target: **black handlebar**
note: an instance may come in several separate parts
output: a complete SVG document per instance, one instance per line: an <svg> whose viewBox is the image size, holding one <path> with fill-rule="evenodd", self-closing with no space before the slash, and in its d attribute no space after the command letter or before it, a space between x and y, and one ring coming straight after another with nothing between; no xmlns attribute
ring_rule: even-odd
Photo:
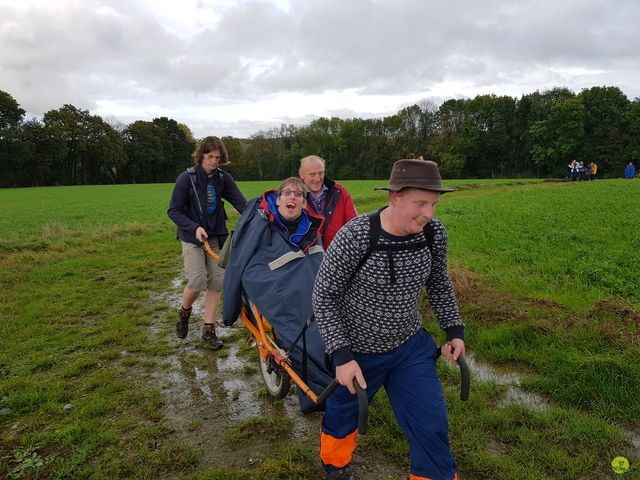
<svg viewBox="0 0 640 480"><path fill-rule="evenodd" d="M470 383L470 376L468 366L466 361L463 355L460 355L457 360L460 369L461 379L461 384L460 397L461 401L465 401L469 399ZM441 348L438 348L436 358L442 355Z"/></svg>
<svg viewBox="0 0 640 480"><path fill-rule="evenodd" d="M460 369L461 379L461 386L460 397L461 401L465 401L469 399L470 383L470 376L468 366L464 356L460 355L457 360Z"/></svg>
<svg viewBox="0 0 640 480"><path fill-rule="evenodd" d="M366 392L354 378L353 382L356 392L358 399L359 408L358 421L358 434L366 434L368 427L368 401Z"/></svg>
<svg viewBox="0 0 640 480"><path fill-rule="evenodd" d="M359 408L358 419L358 434L366 434L368 427L368 400L366 392L354 378L353 382L357 395ZM340 385L336 379L333 379L331 383L324 389L318 397L317 402L318 405L322 405L326 400Z"/></svg>
<svg viewBox="0 0 640 480"><path fill-rule="evenodd" d="M324 404L326 400L337 388L340 385L337 379L333 379L329 385L321 392L317 399L317 404L320 405Z"/></svg>

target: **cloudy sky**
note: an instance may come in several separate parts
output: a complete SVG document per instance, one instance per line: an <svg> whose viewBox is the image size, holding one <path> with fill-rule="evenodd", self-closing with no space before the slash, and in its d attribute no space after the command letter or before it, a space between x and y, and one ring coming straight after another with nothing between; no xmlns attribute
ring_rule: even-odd
<svg viewBox="0 0 640 480"><path fill-rule="evenodd" d="M616 85L631 99L640 96L640 2L636 0L527 0L280 0L258 1L228 0L0 0L0 89L10 93L32 117L69 103L112 121L128 122L166 116L188 125L198 138L207 134L245 136L284 123L302 124L320 116L371 117L393 114L405 106L427 98L438 104L444 100L489 93L514 96L563 85L577 92L593 85Z"/></svg>

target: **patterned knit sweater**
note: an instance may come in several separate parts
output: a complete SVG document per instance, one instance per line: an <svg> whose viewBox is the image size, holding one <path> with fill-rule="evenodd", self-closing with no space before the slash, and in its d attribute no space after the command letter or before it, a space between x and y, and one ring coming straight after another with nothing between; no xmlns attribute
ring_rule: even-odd
<svg viewBox="0 0 640 480"><path fill-rule="evenodd" d="M317 323L329 354L335 353L336 364L340 365L351 359L350 352L375 354L391 351L406 341L422 327L422 319L417 307L421 289L426 288L427 297L441 327L446 331L447 339L463 338L464 329L447 266L447 236L445 228L439 220L433 218L435 234L431 251L427 245L420 249L392 251L395 282L390 275L388 251L374 251L356 273L357 266L369 247L370 218L363 215L350 220L337 234L326 253L315 281L313 293L313 305ZM383 231L378 244L400 244L409 245L425 241L424 232L406 236L395 236Z"/></svg>

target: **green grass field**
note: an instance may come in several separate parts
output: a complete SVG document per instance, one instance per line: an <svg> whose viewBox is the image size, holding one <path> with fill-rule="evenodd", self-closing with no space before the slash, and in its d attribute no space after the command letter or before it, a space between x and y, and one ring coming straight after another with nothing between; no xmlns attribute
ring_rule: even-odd
<svg viewBox="0 0 640 480"><path fill-rule="evenodd" d="M509 388L495 381L473 382L471 399L463 404L456 397L457 374L444 366L441 371L450 411L451 439L462 479L579 479L614 478L609 464L618 454L630 458L632 470L619 478L640 479L640 457L628 434L640 435L640 216L640 182L617 180L571 183L548 183L520 180L446 182L461 189L443 196L436 215L447 225L450 241L450 265L467 327L467 346L475 358L503 372L522 375L522 389L548 402L547 408L532 408L509 401ZM165 291L181 267L179 244L166 214L172 184L10 189L0 191L0 478L272 478L306 478L292 463L315 461L315 453L296 450L287 454L288 468L266 462L249 470L202 471L195 447L174 437L172 423L159 412L164 397L144 379L170 351L165 340L148 338L152 318L169 307L149 301L151 294ZM387 402L382 396L371 411L371 432L360 445L364 452L377 452L405 466L408 448L392 419ZM387 193L372 190L386 181L345 181L361 213L383 205ZM244 182L239 185L248 198L277 186L277 182ZM436 324L425 305L425 325L438 335ZM239 216L227 206L231 225Z"/></svg>

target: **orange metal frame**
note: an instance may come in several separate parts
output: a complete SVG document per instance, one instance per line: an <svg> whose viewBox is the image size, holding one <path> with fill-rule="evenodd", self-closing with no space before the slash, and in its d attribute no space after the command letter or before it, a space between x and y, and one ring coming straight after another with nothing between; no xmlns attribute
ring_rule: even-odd
<svg viewBox="0 0 640 480"><path fill-rule="evenodd" d="M264 316L261 315L256 305L251 306L253 316L256 320L255 325L251 320L243 304L241 308L241 318L245 326L256 339L259 355L266 360L271 356L275 363L286 372L302 392L312 400L314 404L318 404L318 397L294 370L289 360L275 343L268 332L273 332L271 326ZM206 240L202 245L207 253L216 259L221 258L213 250Z"/></svg>
<svg viewBox="0 0 640 480"><path fill-rule="evenodd" d="M248 313L243 305L241 309L241 318L245 326L256 339L258 351L261 357L266 360L271 356L276 364L285 371L303 393L306 395L316 404L318 403L318 397L306 384L294 370L289 360L283 353L281 349L276 345L269 332L273 332L271 326L255 305L251 306L253 316L256 320L255 325L250 318Z"/></svg>

